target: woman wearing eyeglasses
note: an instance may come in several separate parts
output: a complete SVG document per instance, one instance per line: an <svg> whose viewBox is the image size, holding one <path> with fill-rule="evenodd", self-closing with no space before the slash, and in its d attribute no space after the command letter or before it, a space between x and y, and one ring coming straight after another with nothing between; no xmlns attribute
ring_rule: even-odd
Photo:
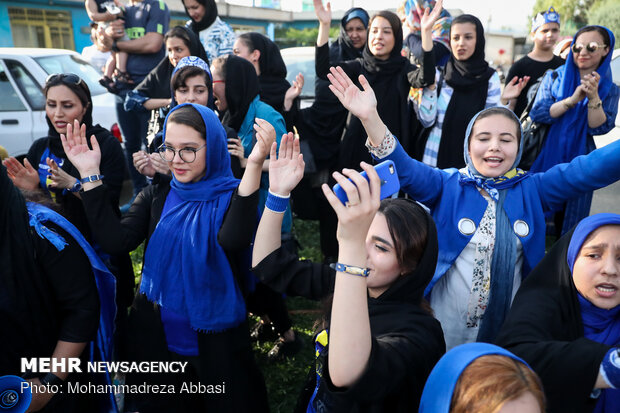
<svg viewBox="0 0 620 413"><path fill-rule="evenodd" d="M592 136L605 134L614 127L618 106L619 89L613 82L610 64L615 42L614 34L607 28L600 26L586 26L577 32L571 45L571 49L564 65L545 76L538 91L530 116L534 121L551 125L541 152L530 169L531 172L544 172L556 164L569 162L577 156L591 152L595 147ZM562 230L565 233L588 214L593 193L589 193L567 203Z"/></svg>
<svg viewBox="0 0 620 413"><path fill-rule="evenodd" d="M121 220L110 205L108 190L100 181L84 184L82 195L90 226L97 241L106 252L114 254L131 251L146 241L141 283L129 316L127 355L128 361L174 361L187 363L182 373L128 373L126 380L127 385L147 383L176 387L174 394L126 394L126 411L259 412L268 410L264 382L252 356L244 300L245 286L243 256L251 241L252 231L245 237L241 228L255 227L259 185L262 165L275 138L275 130L261 119L255 127L257 142L249 156L241 183L232 175L225 131L214 112L202 105L186 103L171 109L164 125L164 146L159 150L172 172L172 177L144 188ZM69 126L63 142L66 153L82 177L100 174L100 148L92 137L92 150L88 147L85 131ZM182 392L184 382L215 386L201 393Z"/></svg>

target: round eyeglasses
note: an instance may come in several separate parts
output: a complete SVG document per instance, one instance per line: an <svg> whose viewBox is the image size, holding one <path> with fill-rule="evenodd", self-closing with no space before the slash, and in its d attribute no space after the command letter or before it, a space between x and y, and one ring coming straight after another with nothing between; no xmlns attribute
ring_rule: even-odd
<svg viewBox="0 0 620 413"><path fill-rule="evenodd" d="M602 48L603 48L607 45L603 44L599 44L595 42L590 42L589 44L585 45L578 43L573 44L572 49L572 50L574 54L578 54L585 48L590 53L594 53L597 49Z"/></svg>
<svg viewBox="0 0 620 413"><path fill-rule="evenodd" d="M167 162L172 162L174 159L176 154L178 153L179 157L183 162L187 163L191 163L195 161L196 157L196 152L206 147L206 144L198 148L193 148L187 147L177 150L169 146L163 144L157 148L157 151L160 155L163 160Z"/></svg>

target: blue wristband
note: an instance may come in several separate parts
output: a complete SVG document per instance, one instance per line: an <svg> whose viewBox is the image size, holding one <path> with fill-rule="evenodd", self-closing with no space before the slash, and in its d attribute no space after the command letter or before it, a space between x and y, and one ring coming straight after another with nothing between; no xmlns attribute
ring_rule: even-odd
<svg viewBox="0 0 620 413"><path fill-rule="evenodd" d="M329 266L334 269L338 272L341 272L362 277L368 277L370 269L354 266L352 266L340 263L334 263Z"/></svg>
<svg viewBox="0 0 620 413"><path fill-rule="evenodd" d="M617 348L613 346L606 354L601 364L601 372L605 381L609 383L614 389L620 388L620 355Z"/></svg>
<svg viewBox="0 0 620 413"><path fill-rule="evenodd" d="M268 196L265 203L265 207L271 211L277 213L284 213L289 205L289 201L290 195L285 197L282 196L269 191Z"/></svg>

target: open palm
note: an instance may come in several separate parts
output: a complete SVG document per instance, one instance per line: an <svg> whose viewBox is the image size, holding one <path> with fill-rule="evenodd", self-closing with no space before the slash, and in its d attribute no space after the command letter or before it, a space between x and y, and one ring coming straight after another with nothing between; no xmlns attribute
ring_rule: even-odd
<svg viewBox="0 0 620 413"><path fill-rule="evenodd" d="M376 111L377 101L373 90L364 76L360 75L358 79L363 89L362 91L355 85L341 67L331 67L328 77L331 83L329 87L330 89L340 101L342 105L354 115L361 119L366 119L370 115Z"/></svg>
<svg viewBox="0 0 620 413"><path fill-rule="evenodd" d="M303 155L300 154L300 146L299 139L295 139L294 135L290 132L283 136L280 144L279 155L276 159L276 144L274 143L271 148L269 168L269 176L270 190L276 194L287 195L296 187L303 177L305 164L303 160Z"/></svg>
<svg viewBox="0 0 620 413"><path fill-rule="evenodd" d="M101 159L101 154L99 145L94 135L91 136L91 141L92 149L88 148L86 136L86 127L83 123L80 128L79 121L75 120L73 127L70 123L67 126L66 136L61 133L61 141L67 157L72 164L77 168L81 175L90 174L96 171L98 172Z"/></svg>
<svg viewBox="0 0 620 413"><path fill-rule="evenodd" d="M322 0L314 0L314 6L315 12L320 23L331 24L332 15L331 10L331 5L328 1L325 8L323 5Z"/></svg>
<svg viewBox="0 0 620 413"><path fill-rule="evenodd" d="M442 11L443 0L438 0L431 12L428 7L422 10L420 6L416 1L416 6L418 13L420 17L420 26L422 31L430 31L440 16Z"/></svg>

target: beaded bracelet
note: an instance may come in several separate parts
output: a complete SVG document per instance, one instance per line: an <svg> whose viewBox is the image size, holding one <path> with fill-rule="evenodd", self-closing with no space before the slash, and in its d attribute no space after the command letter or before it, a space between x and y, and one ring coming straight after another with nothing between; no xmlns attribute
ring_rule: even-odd
<svg viewBox="0 0 620 413"><path fill-rule="evenodd" d="M290 195L284 196L276 194L269 190L267 198L265 204L265 208L273 212L278 213L284 213L288 207Z"/></svg>

